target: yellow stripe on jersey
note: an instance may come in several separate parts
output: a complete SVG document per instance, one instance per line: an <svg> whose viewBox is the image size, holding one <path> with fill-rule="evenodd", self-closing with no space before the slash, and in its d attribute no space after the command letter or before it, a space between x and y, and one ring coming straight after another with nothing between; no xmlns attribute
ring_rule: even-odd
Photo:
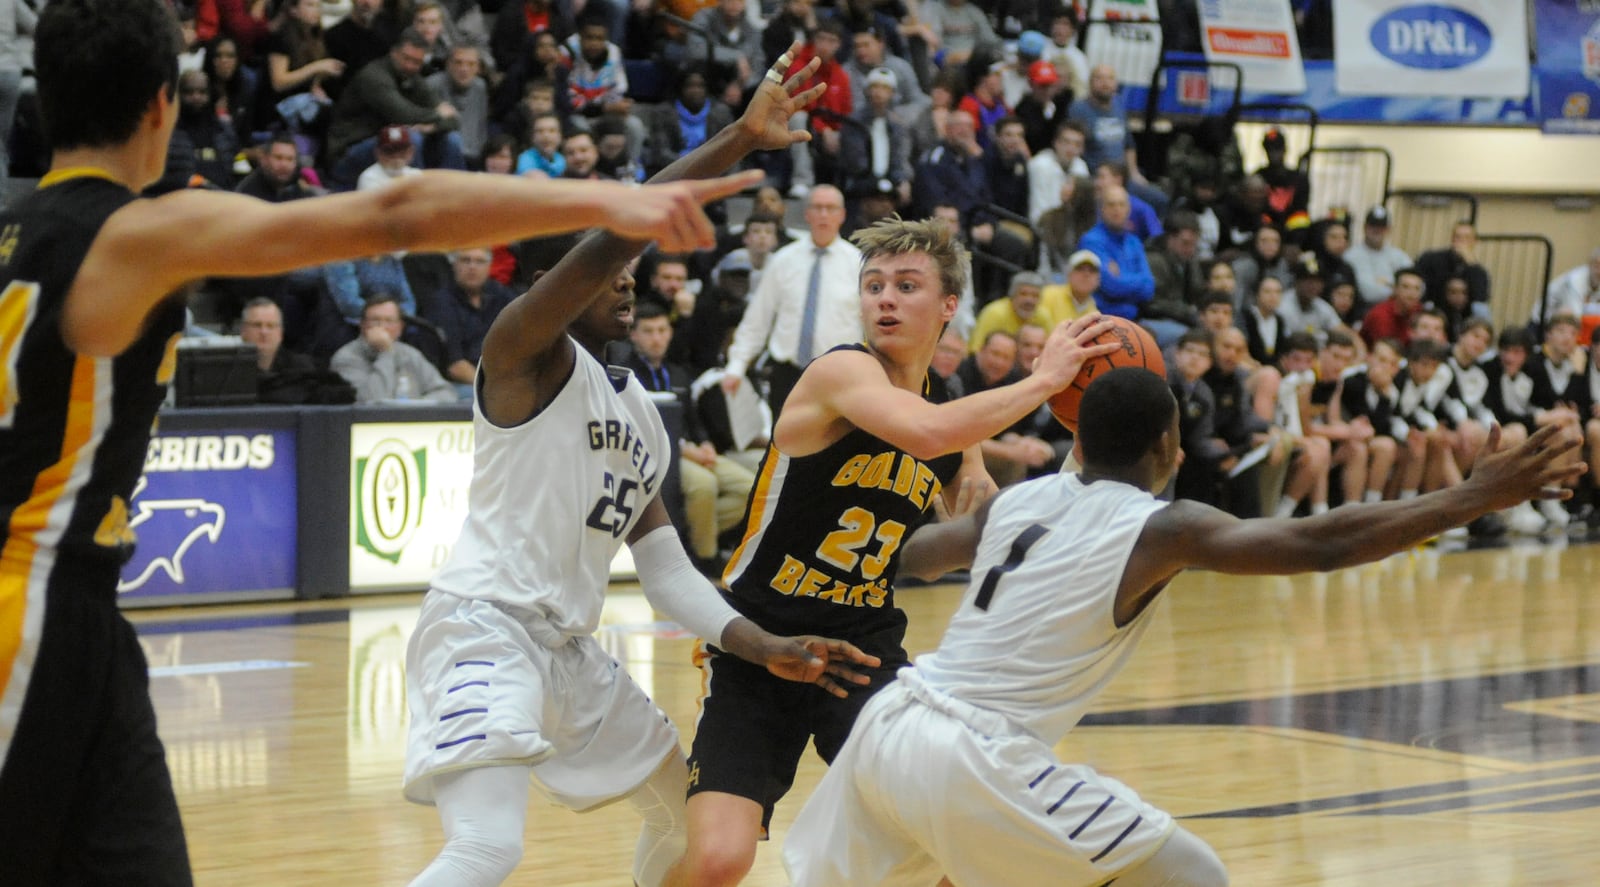
<svg viewBox="0 0 1600 887"><path fill-rule="evenodd" d="M23 341L34 317L40 289L39 284L13 280L0 295L0 428L8 428L14 423L14 412L19 400L17 369Z"/></svg>
<svg viewBox="0 0 1600 887"><path fill-rule="evenodd" d="M747 515L747 524L746 531L728 562L723 578L725 584L732 581L747 546L758 536L766 521L767 503L772 491L772 480L778 464L783 459L774 443L769 443L768 452L761 466L761 472L757 477Z"/></svg>
<svg viewBox="0 0 1600 887"><path fill-rule="evenodd" d="M118 181L109 171L103 168L87 166L80 166L49 170L40 180L37 187L41 189L72 180L83 178L99 178L114 182Z"/></svg>
<svg viewBox="0 0 1600 887"><path fill-rule="evenodd" d="M4 695L21 643L28 602L28 582L41 551L37 537L46 526L52 511L65 491L79 457L93 458L86 450L94 431L97 360L78 356L74 365L60 458L37 476L30 497L13 511L4 548L0 550L0 696Z"/></svg>

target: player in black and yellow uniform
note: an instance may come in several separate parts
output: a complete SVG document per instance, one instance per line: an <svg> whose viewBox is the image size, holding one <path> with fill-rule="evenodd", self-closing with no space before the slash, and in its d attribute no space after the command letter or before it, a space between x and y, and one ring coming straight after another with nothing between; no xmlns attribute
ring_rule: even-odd
<svg viewBox="0 0 1600 887"><path fill-rule="evenodd" d="M178 27L164 0L52 0L37 22L34 69L53 165L38 191L0 213L0 881L8 887L68 884L190 884L191 878L180 820L147 688L147 667L135 633L115 608L118 573L134 542L126 514L172 365L184 307L168 296L193 279L225 275L257 276L398 249L438 251L599 226L678 251L713 245L714 232L698 205L743 185L726 179L638 189L534 180L501 181L471 174L429 173L380 191L274 205L226 192L189 191L146 200L134 195L161 177L176 113Z"/></svg>
<svg viewBox="0 0 1600 887"><path fill-rule="evenodd" d="M747 873L774 805L788 791L808 739L826 761L841 747L862 704L906 663L904 613L894 604L893 583L899 547L906 536L938 510L964 511L993 491L978 444L1035 411L1046 398L1069 383L1084 360L1115 348L1087 344L1107 326L1094 314L1054 330L1033 374L1021 382L950 402L929 368L937 342L956 309L968 265L963 249L940 223L893 220L878 223L853 237L864 255L859 289L866 345L836 347L807 366L779 416L750 501L745 535L725 574L732 606L770 632L799 627L848 640L883 661L869 688L854 688L846 700L789 688L711 647L701 659L710 677L690 760L689 847L678 873L685 885L735 884Z"/></svg>

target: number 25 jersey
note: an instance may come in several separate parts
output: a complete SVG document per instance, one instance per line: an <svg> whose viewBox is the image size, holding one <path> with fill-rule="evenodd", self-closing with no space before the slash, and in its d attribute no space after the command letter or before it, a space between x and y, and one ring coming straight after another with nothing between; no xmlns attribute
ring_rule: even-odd
<svg viewBox="0 0 1600 887"><path fill-rule="evenodd" d="M537 614L566 636L588 635L597 630L613 557L666 477L671 445L655 405L630 371L607 369L574 342L575 366L560 390L541 412L516 427L496 426L474 405L475 452L467 515L453 551L431 584L434 589L467 598L498 601Z"/></svg>
<svg viewBox="0 0 1600 887"><path fill-rule="evenodd" d="M932 517L932 502L961 467L961 452L924 462L861 429L853 429L837 442L814 454L794 458L769 445L749 501L746 531L724 574L732 607L776 634L819 634L848 640L888 661L902 661L906 616L894 605L892 584L901 545L910 532ZM948 399L941 379L929 374L923 396L936 403Z"/></svg>

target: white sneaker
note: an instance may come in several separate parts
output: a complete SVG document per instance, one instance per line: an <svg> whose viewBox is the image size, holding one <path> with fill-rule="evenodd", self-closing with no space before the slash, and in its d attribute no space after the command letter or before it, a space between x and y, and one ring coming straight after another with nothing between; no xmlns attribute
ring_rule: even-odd
<svg viewBox="0 0 1600 887"><path fill-rule="evenodd" d="M1443 533L1441 538L1448 540L1466 540L1470 534L1466 526L1456 526L1448 529Z"/></svg>
<svg viewBox="0 0 1600 887"><path fill-rule="evenodd" d="M811 190L811 186L801 183L793 183L789 189L787 197L800 200L806 199L809 195Z"/></svg>
<svg viewBox="0 0 1600 887"><path fill-rule="evenodd" d="M1570 515L1558 500L1538 500L1537 507L1539 512L1548 522L1551 529L1565 529L1570 520Z"/></svg>
<svg viewBox="0 0 1600 887"><path fill-rule="evenodd" d="M1542 532L1546 525L1546 521L1535 509L1531 502L1524 502L1509 510L1507 521L1511 532L1521 535L1537 535Z"/></svg>

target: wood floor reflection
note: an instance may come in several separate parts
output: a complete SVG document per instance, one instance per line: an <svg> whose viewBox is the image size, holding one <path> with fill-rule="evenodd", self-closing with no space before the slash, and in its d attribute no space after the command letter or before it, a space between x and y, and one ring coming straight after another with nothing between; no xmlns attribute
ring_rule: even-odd
<svg viewBox="0 0 1600 887"><path fill-rule="evenodd" d="M1059 752L1122 779L1215 846L1239 885L1594 885L1600 879L1600 646L1600 545L1534 545L1445 555L1429 548L1341 574L1245 580L1197 573L1175 582L1133 662ZM402 802L398 789L404 746L404 650L419 598L413 595L291 605L210 608L134 613L153 668L152 687L201 885L403 885L432 857L441 840L435 812ZM512 885L625 885L638 822L624 805L580 816L535 801L525 857ZM666 632L635 588L615 588L605 614L604 642L690 737L701 683L686 639ZM913 652L931 648L960 596L959 585L902 589ZM808 754L792 797L780 808L749 885L784 885L776 846L823 766Z"/></svg>

